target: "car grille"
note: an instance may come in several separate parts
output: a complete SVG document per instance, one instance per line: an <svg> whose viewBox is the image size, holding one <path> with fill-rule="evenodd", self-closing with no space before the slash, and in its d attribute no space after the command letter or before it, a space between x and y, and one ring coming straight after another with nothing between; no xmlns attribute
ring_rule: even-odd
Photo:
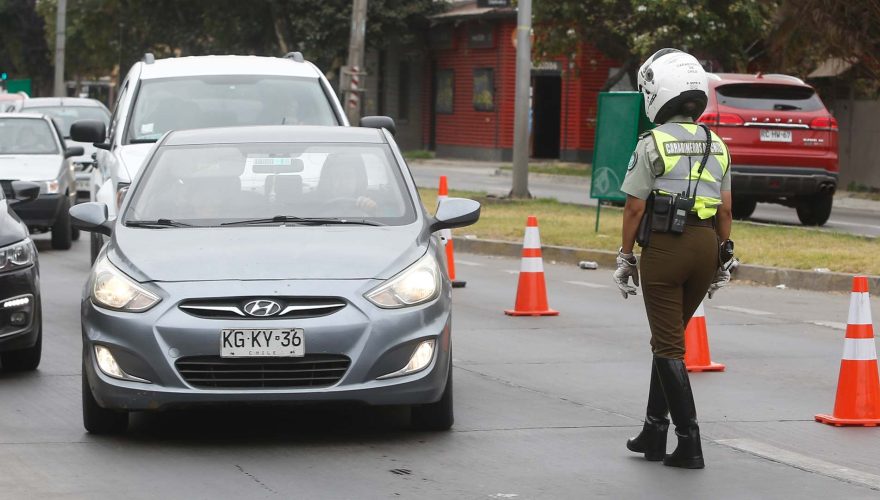
<svg viewBox="0 0 880 500"><path fill-rule="evenodd" d="M176 363L177 370L188 384L200 388L291 388L310 387L315 388L332 386L340 380L350 365L350 359L343 355L309 355L299 358L271 358L229 359L213 356L186 357L179 359Z"/></svg>
<svg viewBox="0 0 880 500"><path fill-rule="evenodd" d="M182 302L178 307L183 311L195 317L221 319L267 319L290 318L304 318L324 316L337 312L346 306L346 302L342 298L328 297L273 297L269 299L261 297L233 297L228 298L194 299ZM256 300L271 300L279 305L279 312L268 316L255 316L247 314L245 305Z"/></svg>

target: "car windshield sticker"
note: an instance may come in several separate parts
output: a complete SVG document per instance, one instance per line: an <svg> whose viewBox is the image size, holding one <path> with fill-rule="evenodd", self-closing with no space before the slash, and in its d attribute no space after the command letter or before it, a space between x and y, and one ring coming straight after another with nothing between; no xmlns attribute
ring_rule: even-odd
<svg viewBox="0 0 880 500"><path fill-rule="evenodd" d="M250 166L290 166L292 163L292 158L286 157L250 157L246 159L246 164Z"/></svg>
<svg viewBox="0 0 880 500"><path fill-rule="evenodd" d="M146 123L141 125L140 130L142 134L149 134L153 132L154 130L154 124L152 123Z"/></svg>

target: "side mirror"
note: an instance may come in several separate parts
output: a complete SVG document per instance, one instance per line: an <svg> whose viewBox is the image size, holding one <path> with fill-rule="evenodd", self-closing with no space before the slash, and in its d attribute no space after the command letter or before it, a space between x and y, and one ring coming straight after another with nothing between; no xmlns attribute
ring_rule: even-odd
<svg viewBox="0 0 880 500"><path fill-rule="evenodd" d="M37 183L26 181L13 181L11 185L15 201L21 203L35 200L39 194L41 186Z"/></svg>
<svg viewBox="0 0 880 500"><path fill-rule="evenodd" d="M438 208L430 227L431 232L446 229L469 226L475 223L479 220L481 208L480 203L473 200L462 198L449 198L440 201Z"/></svg>
<svg viewBox="0 0 880 500"><path fill-rule="evenodd" d="M361 127L375 128L379 129L384 128L388 130L392 135L396 135L396 126L394 121L391 117L385 116L366 116L361 119L360 124Z"/></svg>
<svg viewBox="0 0 880 500"><path fill-rule="evenodd" d="M109 218L108 208L106 204L97 202L89 202L76 205L70 208L69 212L72 220L73 227L88 232L96 232L107 236L111 236L113 231L113 223Z"/></svg>
<svg viewBox="0 0 880 500"><path fill-rule="evenodd" d="M66 158L81 156L84 154L84 148L81 146L72 146L74 147L69 147L65 149L64 156Z"/></svg>
<svg viewBox="0 0 880 500"><path fill-rule="evenodd" d="M106 128L103 122L99 120L78 120L71 125L70 136L73 141L90 143L99 144L104 143L106 139Z"/></svg>

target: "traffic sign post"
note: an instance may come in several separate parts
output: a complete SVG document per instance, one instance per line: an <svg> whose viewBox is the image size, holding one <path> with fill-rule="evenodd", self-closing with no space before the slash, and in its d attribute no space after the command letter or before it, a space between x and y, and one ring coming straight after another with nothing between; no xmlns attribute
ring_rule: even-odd
<svg viewBox="0 0 880 500"><path fill-rule="evenodd" d="M598 232L602 201L624 203L627 197L620 189L627 170L628 163L637 143L639 134L654 127L645 114L643 99L639 92L604 92L599 94L590 196L598 200L595 230Z"/></svg>

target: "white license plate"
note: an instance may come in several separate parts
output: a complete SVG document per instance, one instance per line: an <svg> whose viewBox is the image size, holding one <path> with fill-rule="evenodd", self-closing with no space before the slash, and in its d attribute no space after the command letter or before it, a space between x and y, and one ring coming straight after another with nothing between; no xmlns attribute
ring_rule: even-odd
<svg viewBox="0 0 880 500"><path fill-rule="evenodd" d="M76 183L76 189L79 191L89 191L89 181L87 180L77 180Z"/></svg>
<svg viewBox="0 0 880 500"><path fill-rule="evenodd" d="M761 129L760 132L760 140L764 142L792 142L792 132L789 130L771 130Z"/></svg>
<svg viewBox="0 0 880 500"><path fill-rule="evenodd" d="M301 357L305 355L304 334L302 329L222 329L220 337L221 347L221 357L228 358L263 357Z"/></svg>

